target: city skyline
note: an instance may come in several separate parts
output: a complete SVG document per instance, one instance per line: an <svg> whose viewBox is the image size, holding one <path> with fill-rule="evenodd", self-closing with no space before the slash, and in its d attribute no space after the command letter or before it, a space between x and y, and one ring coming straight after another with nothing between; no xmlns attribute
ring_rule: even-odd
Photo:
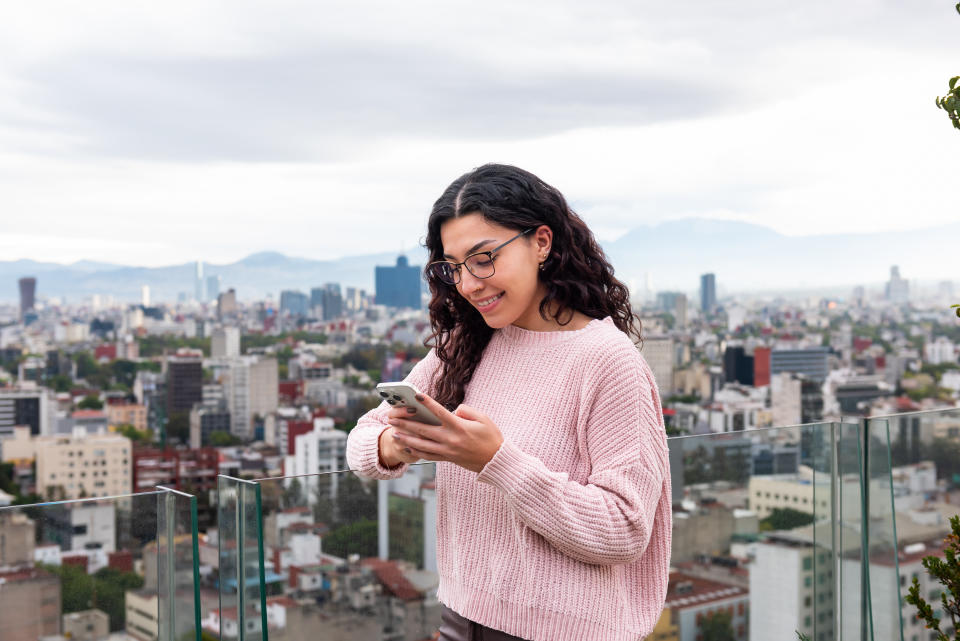
<svg viewBox="0 0 960 641"><path fill-rule="evenodd" d="M0 82L6 89L0 108L0 207L5 213L0 256L70 262L85 259L156 265L196 260L224 262L267 248L316 259L362 252L399 252L421 238L430 205L455 176L486 161L503 161L526 167L561 189L604 243L635 226L692 216L754 222L788 235L931 226L949 222L955 134L933 102L955 72L953 7L941 3L901 6L765 3L689 8L608 1L592 5L504 5L476 13L470 35L461 34L459 13L444 5L348 7L318 15L319 8L294 2L274 7L171 7L161 16L138 15L120 2L95 14L66 4L54 12L23 4L0 27ZM882 108L866 108L878 86L883 86Z"/></svg>

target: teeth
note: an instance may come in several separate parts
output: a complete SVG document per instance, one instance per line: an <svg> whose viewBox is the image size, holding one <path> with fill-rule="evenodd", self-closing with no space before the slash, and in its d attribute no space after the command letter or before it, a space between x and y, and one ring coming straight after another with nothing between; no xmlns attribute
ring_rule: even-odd
<svg viewBox="0 0 960 641"><path fill-rule="evenodd" d="M484 300L478 301L477 306L486 306L490 304L501 297L503 294L499 294Z"/></svg>

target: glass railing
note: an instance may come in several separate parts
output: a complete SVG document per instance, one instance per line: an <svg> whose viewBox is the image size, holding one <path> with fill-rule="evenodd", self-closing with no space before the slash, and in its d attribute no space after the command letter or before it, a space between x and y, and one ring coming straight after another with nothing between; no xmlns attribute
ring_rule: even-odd
<svg viewBox="0 0 960 641"><path fill-rule="evenodd" d="M669 438L673 504L672 563L665 609L655 632L663 638L684 638L797 639L799 633L814 641L897 638L876 622L896 605L896 581L891 575L870 570L896 561L888 441L880 425L832 423ZM220 602L245 613L247 625L221 626L224 639L299 639L418 640L429 638L438 626L434 465L421 463L396 480L374 481L346 472L245 481L221 479L221 547L247 578L232 577ZM246 530L224 536L224 518ZM257 520L244 511L257 510Z"/></svg>
<svg viewBox="0 0 960 641"><path fill-rule="evenodd" d="M4 641L36 641L43 638L95 641L122 639L178 641L200 641L196 505L194 497L159 487L157 491L112 497L71 500L19 506L0 507L0 638Z"/></svg>
<svg viewBox="0 0 960 641"><path fill-rule="evenodd" d="M0 508L0 639L35 641L43 637L123 641L232 641L421 640L430 638L438 627L435 464L412 465L402 478L377 482L348 471L283 478L243 479L221 476L214 496L216 524L198 532L196 497L164 488L141 494ZM928 579L921 558L940 552L960 495L960 410L877 417L856 423L831 423L669 438L673 506L671 575L664 611L652 639L728 637L740 641L779 639L902 641L927 635L903 599L914 576L921 582L921 594L938 606L938 587Z"/></svg>

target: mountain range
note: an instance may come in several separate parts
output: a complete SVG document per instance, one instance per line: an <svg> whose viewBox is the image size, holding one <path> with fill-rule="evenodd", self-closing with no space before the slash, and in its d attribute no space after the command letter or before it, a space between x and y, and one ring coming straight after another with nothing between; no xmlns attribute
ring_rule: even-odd
<svg viewBox="0 0 960 641"><path fill-rule="evenodd" d="M725 220L688 218L635 228L613 241L602 243L619 277L635 289L649 282L655 290L673 289L695 293L701 273L715 272L720 292L809 290L842 291L856 285L879 283L888 279L891 265L898 265L902 276L907 279L958 280L957 255L960 250L960 222L920 230L787 236L761 225ZM181 292L193 294L195 263L155 267L124 266L93 260L64 264L20 260L0 262L0 300L11 302L18 300L17 280L25 275L38 278L37 295L77 302L93 294L110 295L119 300L139 301L141 285L148 285L154 301L174 301ZM204 276L220 275L222 289L235 288L240 299L262 298L269 293L276 299L283 288L305 291L331 281L373 291L374 265L395 265L396 253L382 253L321 260L288 256L267 250L228 264L204 263ZM407 254L411 265L422 265L427 257L425 249L418 246Z"/></svg>

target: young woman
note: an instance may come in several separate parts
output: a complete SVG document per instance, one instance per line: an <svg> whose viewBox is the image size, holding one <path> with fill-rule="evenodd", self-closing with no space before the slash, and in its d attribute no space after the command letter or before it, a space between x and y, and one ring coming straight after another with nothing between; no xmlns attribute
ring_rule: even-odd
<svg viewBox="0 0 960 641"><path fill-rule="evenodd" d="M349 436L347 455L351 470L378 479L396 478L416 460L436 461L439 599L444 605L440 638L445 641L520 639L535 641L639 641L652 632L666 595L671 536L671 499L668 457L659 396L652 374L634 343L640 332L627 294L587 226L568 206L561 193L532 174L512 166L486 165L456 179L436 202L428 222L427 246L432 262L425 268L431 290L432 350L405 379L420 390L422 401L444 424L436 427L409 420L405 410L383 405L363 416Z"/></svg>

